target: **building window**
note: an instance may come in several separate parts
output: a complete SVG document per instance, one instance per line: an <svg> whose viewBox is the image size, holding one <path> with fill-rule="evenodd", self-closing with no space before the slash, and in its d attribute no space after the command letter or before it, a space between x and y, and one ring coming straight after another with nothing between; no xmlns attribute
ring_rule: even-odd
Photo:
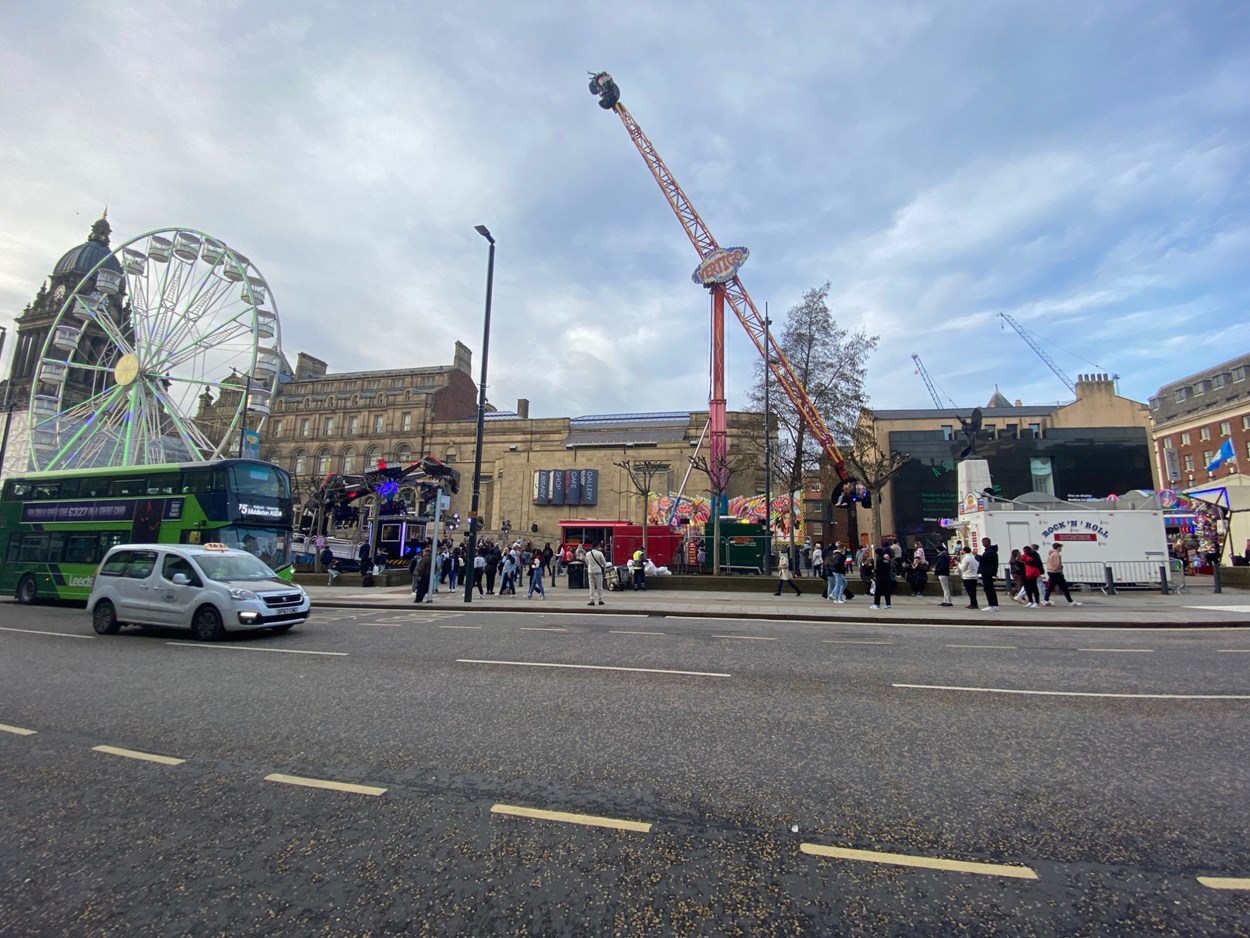
<svg viewBox="0 0 1250 938"><path fill-rule="evenodd" d="M301 418L300 423L300 435L303 437L308 437L311 435L310 428L310 418Z"/></svg>
<svg viewBox="0 0 1250 938"><path fill-rule="evenodd" d="M401 444L396 450L396 461L402 464L405 464L411 461L411 448L405 444Z"/></svg>
<svg viewBox="0 0 1250 938"><path fill-rule="evenodd" d="M294 474L299 475L305 474L307 470L307 459L304 451L297 451L293 457L293 462L292 466Z"/></svg>
<svg viewBox="0 0 1250 938"><path fill-rule="evenodd" d="M1184 468L1186 472L1194 472L1194 459L1192 454L1186 454L1183 458Z"/></svg>
<svg viewBox="0 0 1250 938"><path fill-rule="evenodd" d="M283 430L283 421L280 419L274 422L274 426L273 433L274 437L281 437Z"/></svg>
<svg viewBox="0 0 1250 938"><path fill-rule="evenodd" d="M1222 421L1219 426L1221 436L1227 437L1231 435L1231 421Z"/></svg>
<svg viewBox="0 0 1250 938"><path fill-rule="evenodd" d="M1041 438L1041 423L1029 423L1029 428L1035 438Z"/></svg>
<svg viewBox="0 0 1250 938"><path fill-rule="evenodd" d="M410 412L405 412L401 414L401 423L400 430L406 432L411 430L411 418L412 416Z"/></svg>
<svg viewBox="0 0 1250 938"><path fill-rule="evenodd" d="M1160 398L1150 398L1149 405L1151 410L1155 410L1159 409L1160 405Z"/></svg>
<svg viewBox="0 0 1250 938"><path fill-rule="evenodd" d="M1223 374L1213 376L1212 383L1213 389L1220 389L1226 386L1227 380L1226 376Z"/></svg>
<svg viewBox="0 0 1250 938"><path fill-rule="evenodd" d="M320 475L327 475L331 470L331 455L328 450L324 449L317 454L317 473Z"/></svg>
<svg viewBox="0 0 1250 938"><path fill-rule="evenodd" d="M1200 430L1200 441L1208 441L1211 439L1210 428L1208 427L1202 427Z"/></svg>
<svg viewBox="0 0 1250 938"><path fill-rule="evenodd" d="M323 435L329 436L333 434L334 430L334 417L325 417L323 423Z"/></svg>
<svg viewBox="0 0 1250 938"><path fill-rule="evenodd" d="M1233 382L1239 382L1245 380L1247 371L1246 366L1238 366L1232 370Z"/></svg>
<svg viewBox="0 0 1250 938"><path fill-rule="evenodd" d="M1250 430L1250 416L1243 416L1242 421L1242 430Z"/></svg>
<svg viewBox="0 0 1250 938"><path fill-rule="evenodd" d="M1161 440L1162 449L1169 450L1174 449L1171 437L1166 437Z"/></svg>
<svg viewBox="0 0 1250 938"><path fill-rule="evenodd" d="M376 468L378 459L381 455L381 449L377 446L371 446L366 449L364 456L363 467L366 470Z"/></svg>
<svg viewBox="0 0 1250 938"><path fill-rule="evenodd" d="M953 439L953 425L941 425L942 439L948 441Z"/></svg>
<svg viewBox="0 0 1250 938"><path fill-rule="evenodd" d="M1175 398L1177 403L1181 403L1187 400L1188 396L1188 388L1178 388L1175 393Z"/></svg>
<svg viewBox="0 0 1250 938"><path fill-rule="evenodd" d="M1204 450L1202 456L1204 466L1209 465L1213 458L1213 452L1209 450Z"/></svg>
<svg viewBox="0 0 1250 938"><path fill-rule="evenodd" d="M1190 432L1187 431L1180 434L1180 441L1182 446L1187 446L1191 445L1192 440Z"/></svg>
<svg viewBox="0 0 1250 938"><path fill-rule="evenodd" d="M384 416L380 414L375 414L373 417L373 433L383 433Z"/></svg>
<svg viewBox="0 0 1250 938"><path fill-rule="evenodd" d="M1193 389L1194 394L1196 397L1205 393L1205 381L1199 381L1194 384Z"/></svg>
<svg viewBox="0 0 1250 938"><path fill-rule="evenodd" d="M356 472L356 455L353 449L349 448L343 455L343 474L350 474Z"/></svg>
<svg viewBox="0 0 1250 938"><path fill-rule="evenodd" d="M349 417L348 418L348 433L355 436L359 431L359 418L354 415Z"/></svg>
<svg viewBox="0 0 1250 938"><path fill-rule="evenodd" d="M1246 454L1248 459L1250 459L1250 439L1246 443Z"/></svg>

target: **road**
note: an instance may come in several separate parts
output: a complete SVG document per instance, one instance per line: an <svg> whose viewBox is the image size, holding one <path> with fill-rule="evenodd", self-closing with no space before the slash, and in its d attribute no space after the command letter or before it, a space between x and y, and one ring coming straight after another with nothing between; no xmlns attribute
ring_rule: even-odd
<svg viewBox="0 0 1250 938"><path fill-rule="evenodd" d="M1150 631L763 621L426 609L328 609L287 635L233 637L217 646L194 643L183 632L137 631L95 637L83 609L1 604L0 616L0 935L300 934L1250 935L1249 630Z"/></svg>

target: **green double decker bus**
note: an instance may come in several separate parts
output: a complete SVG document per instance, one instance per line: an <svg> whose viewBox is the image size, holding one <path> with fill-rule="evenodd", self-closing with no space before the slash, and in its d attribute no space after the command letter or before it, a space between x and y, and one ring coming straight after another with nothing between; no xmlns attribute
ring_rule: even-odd
<svg viewBox="0 0 1250 938"><path fill-rule="evenodd" d="M252 459L225 459L211 462L88 469L24 474L5 480L0 496L0 595L14 595L21 604L43 599L87 600L99 561L112 546L124 543L221 543L251 552L276 571L289 574L293 516L290 474L276 465Z"/></svg>

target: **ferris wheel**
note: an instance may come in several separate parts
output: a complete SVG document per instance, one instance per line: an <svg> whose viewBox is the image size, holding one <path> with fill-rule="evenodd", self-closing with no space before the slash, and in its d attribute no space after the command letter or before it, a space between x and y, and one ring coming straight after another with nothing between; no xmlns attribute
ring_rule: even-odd
<svg viewBox="0 0 1250 938"><path fill-rule="evenodd" d="M181 228L152 231L130 240L100 260L66 297L45 342L29 405L32 464L42 470L154 464L209 460L240 451L246 413L263 422L277 384L281 350L279 316L266 282L248 258L202 232Z"/></svg>

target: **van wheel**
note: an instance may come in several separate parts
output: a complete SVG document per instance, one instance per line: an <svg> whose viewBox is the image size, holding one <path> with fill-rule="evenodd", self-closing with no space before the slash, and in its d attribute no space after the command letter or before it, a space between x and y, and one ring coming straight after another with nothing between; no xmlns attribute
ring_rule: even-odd
<svg viewBox="0 0 1250 938"><path fill-rule="evenodd" d="M37 600L37 588L35 580L33 576L27 574L20 579L16 589L16 598L19 603L25 605L31 605Z"/></svg>
<svg viewBox="0 0 1250 938"><path fill-rule="evenodd" d="M216 641L224 637L225 631L220 615L212 606L205 606L197 610L192 621L192 629L195 639L202 641Z"/></svg>
<svg viewBox="0 0 1250 938"><path fill-rule="evenodd" d="M109 600L100 600L93 611L93 626L96 633L103 635L117 634L121 626L116 617L114 606Z"/></svg>

